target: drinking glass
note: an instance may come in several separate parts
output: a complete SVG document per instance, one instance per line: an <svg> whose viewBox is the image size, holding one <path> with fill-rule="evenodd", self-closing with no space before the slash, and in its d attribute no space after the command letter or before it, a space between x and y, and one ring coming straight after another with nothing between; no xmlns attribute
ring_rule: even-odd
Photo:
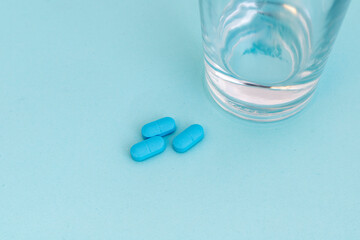
<svg viewBox="0 0 360 240"><path fill-rule="evenodd" d="M200 0L201 20L207 85L212 96L222 108L242 118L258 121L274 121L286 118L296 113L302 109L313 95L328 58L349 4L351 0Z"/></svg>

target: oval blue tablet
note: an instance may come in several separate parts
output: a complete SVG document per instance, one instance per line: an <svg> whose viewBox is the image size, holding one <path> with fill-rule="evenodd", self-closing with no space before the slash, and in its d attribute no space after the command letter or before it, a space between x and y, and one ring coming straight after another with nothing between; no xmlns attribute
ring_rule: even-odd
<svg viewBox="0 0 360 240"><path fill-rule="evenodd" d="M181 153L183 153L187 151L202 140L204 137L204 132L203 127L197 124L194 124L189 127L177 136L174 139L172 144L175 151Z"/></svg>
<svg viewBox="0 0 360 240"><path fill-rule="evenodd" d="M134 160L140 162L152 157L161 153L165 150L166 146L165 142L163 138L159 136L156 136L143 141L138 143L131 147L130 152L131 155Z"/></svg>
<svg viewBox="0 0 360 240"><path fill-rule="evenodd" d="M173 118L169 117L166 117L158 120L147 124L142 127L142 134L145 139L148 138L150 138L156 136L165 136L172 133L176 130L176 126L175 121Z"/></svg>

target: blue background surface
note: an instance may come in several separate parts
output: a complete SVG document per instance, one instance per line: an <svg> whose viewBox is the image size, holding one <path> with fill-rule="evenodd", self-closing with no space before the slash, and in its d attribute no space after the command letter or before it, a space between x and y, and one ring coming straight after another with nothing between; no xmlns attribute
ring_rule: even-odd
<svg viewBox="0 0 360 240"><path fill-rule="evenodd" d="M100 0L43 0L19 1L1 0L0 8L0 240L60 239L189 240L209 239L290 240L360 240L360 72L359 23L360 1L353 1L317 92L313 100L302 113L286 121L270 124L257 124L238 119L220 109L212 102L203 85L203 64L198 5L196 0L169 1L165 0ZM141 140L140 128L143 124L164 116L174 116L178 125L178 133L192 123L201 123L206 131L206 138L195 148L183 155L177 154L169 147L163 154L143 163L136 163L129 158L130 146ZM174 135L165 139L170 143Z"/></svg>

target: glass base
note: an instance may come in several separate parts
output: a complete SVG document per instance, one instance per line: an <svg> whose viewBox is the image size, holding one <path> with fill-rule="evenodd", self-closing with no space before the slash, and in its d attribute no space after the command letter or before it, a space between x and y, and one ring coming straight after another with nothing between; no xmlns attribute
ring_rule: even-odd
<svg viewBox="0 0 360 240"><path fill-rule="evenodd" d="M260 122L270 122L282 120L294 115L303 109L310 100L317 86L318 79L306 84L292 86L274 87L269 87L254 85L239 81L236 82L229 79L224 80L222 73L209 71L207 67L206 76L206 80L209 91L215 101L225 110L241 118L248 120Z"/></svg>

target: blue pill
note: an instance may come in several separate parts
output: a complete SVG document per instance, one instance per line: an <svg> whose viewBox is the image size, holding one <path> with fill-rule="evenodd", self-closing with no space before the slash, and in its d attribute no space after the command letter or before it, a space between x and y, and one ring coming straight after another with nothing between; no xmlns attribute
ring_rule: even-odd
<svg viewBox="0 0 360 240"><path fill-rule="evenodd" d="M172 144L175 151L181 153L183 153L187 151L202 140L204 137L204 132L203 127L197 124L194 124L189 127L177 136L174 139Z"/></svg>
<svg viewBox="0 0 360 240"><path fill-rule="evenodd" d="M142 127L142 134L145 139L148 138L150 138L156 136L165 136L172 133L176 130L176 126L175 121L173 118L169 117L166 117L158 120L147 124Z"/></svg>
<svg viewBox="0 0 360 240"><path fill-rule="evenodd" d="M161 136L156 136L143 141L136 144L131 147L130 152L131 155L134 160L140 162L152 157L161 153L166 149L166 145L164 140Z"/></svg>

